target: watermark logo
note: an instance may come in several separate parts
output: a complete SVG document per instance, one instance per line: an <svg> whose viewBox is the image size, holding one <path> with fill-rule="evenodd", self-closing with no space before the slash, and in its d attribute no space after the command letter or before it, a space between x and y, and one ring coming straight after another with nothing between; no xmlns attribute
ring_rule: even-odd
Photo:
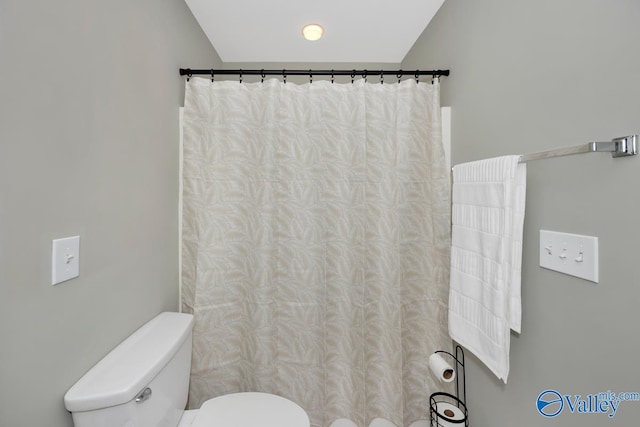
<svg viewBox="0 0 640 427"><path fill-rule="evenodd" d="M562 395L555 390L545 390L538 396L537 401L537 406L538 412L542 415L546 417L554 417L560 414L564 408L564 401Z"/></svg>
<svg viewBox="0 0 640 427"><path fill-rule="evenodd" d="M610 419L615 416L622 402L629 401L640 401L640 393L636 392L618 393L617 394L611 391L596 393L598 394L578 395L562 394L556 390L548 389L539 394L536 401L536 406L539 413L543 416L549 418L556 417L566 409L572 414L596 414L607 415Z"/></svg>

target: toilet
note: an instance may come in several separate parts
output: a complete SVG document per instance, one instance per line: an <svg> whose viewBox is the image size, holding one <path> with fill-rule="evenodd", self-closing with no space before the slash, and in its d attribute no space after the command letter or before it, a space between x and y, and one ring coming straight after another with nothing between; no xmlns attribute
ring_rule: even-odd
<svg viewBox="0 0 640 427"><path fill-rule="evenodd" d="M193 316L189 314L166 312L160 314L140 328L108 354L72 386L64 396L65 407L71 412L75 427L224 427L231 426L254 427L310 427L310 422L307 413L297 404L283 397L268 393L248 392L228 394L208 400L197 410L184 410L187 400L190 374Z"/></svg>

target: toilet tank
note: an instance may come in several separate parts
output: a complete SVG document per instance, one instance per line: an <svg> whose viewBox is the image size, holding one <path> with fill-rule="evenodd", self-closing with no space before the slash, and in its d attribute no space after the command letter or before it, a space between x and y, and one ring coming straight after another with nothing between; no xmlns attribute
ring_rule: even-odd
<svg viewBox="0 0 640 427"><path fill-rule="evenodd" d="M75 427L176 427L184 410L187 401L191 358L192 329L194 322L192 315L180 313L165 312L158 315L140 328L110 352L69 389L64 398L65 406L72 414Z"/></svg>

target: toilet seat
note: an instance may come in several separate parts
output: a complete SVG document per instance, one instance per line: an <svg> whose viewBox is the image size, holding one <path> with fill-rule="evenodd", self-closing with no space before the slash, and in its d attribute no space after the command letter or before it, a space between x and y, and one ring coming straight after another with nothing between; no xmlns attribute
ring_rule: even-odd
<svg viewBox="0 0 640 427"><path fill-rule="evenodd" d="M267 393L246 392L225 395L206 401L201 407L191 427L234 427L238 426L247 427L310 427L310 422L307 414L299 405L285 398Z"/></svg>

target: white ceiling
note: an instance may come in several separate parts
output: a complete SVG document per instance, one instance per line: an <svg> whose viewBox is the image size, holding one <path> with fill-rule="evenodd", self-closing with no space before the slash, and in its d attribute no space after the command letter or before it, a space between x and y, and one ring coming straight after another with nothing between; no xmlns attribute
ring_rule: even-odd
<svg viewBox="0 0 640 427"><path fill-rule="evenodd" d="M185 0L223 62L350 62L400 63L445 0L316 0ZM314 42L306 41L301 34L301 28L308 23L317 23L325 28L324 38Z"/></svg>

